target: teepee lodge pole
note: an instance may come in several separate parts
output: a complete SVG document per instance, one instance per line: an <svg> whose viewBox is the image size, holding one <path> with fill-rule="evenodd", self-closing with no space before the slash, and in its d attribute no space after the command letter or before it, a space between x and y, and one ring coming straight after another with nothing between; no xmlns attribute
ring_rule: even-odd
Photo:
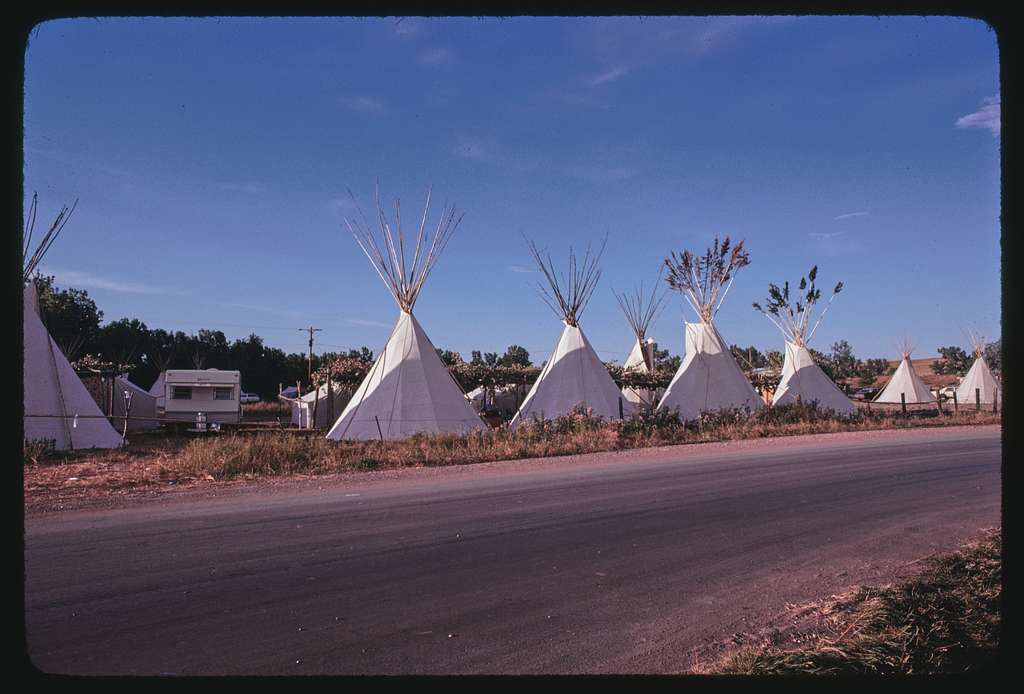
<svg viewBox="0 0 1024 694"><path fill-rule="evenodd" d="M818 406L833 410L841 416L853 416L857 410L849 397L815 362L808 345L835 298L843 289L842 281L836 284L827 303L815 322L811 324L813 310L821 298L822 291L816 286L817 266L813 266L806 276L801 278L793 294L787 280L781 287L770 282L767 301L763 306L756 302L752 304L753 308L767 317L782 333L786 343L785 359L782 370L783 376L775 393L773 404L778 405L798 401L817 402Z"/></svg>
<svg viewBox="0 0 1024 694"><path fill-rule="evenodd" d="M729 236L720 241L716 236L703 252L693 252L687 249L664 258L664 266L667 270L666 282L671 289L678 292L696 315L696 322L684 321L685 356L657 405L658 411L673 412L684 421L699 419L704 412L736 407L754 412L763 406L762 399L740 367L727 342L718 331L714 320L738 272L750 263L749 253L744 248L744 241L740 240L734 246ZM715 387L706 387L710 383L716 383Z"/></svg>
<svg viewBox="0 0 1024 694"><path fill-rule="evenodd" d="M373 228L349 190L357 215L344 220L345 225L400 308L400 314L385 346L326 434L330 440L395 440L421 433L445 433L462 434L486 430L486 425L470 404L458 383L440 358L413 312L424 284L463 218L453 205L444 204L432 232L427 225L432 194L428 189L414 244L403 229L400 202L395 200L393 220L385 210L378 185L375 189L376 222ZM333 406L333 392L329 392L329 408Z"/></svg>
<svg viewBox="0 0 1024 694"><path fill-rule="evenodd" d="M575 404L582 403L597 417L612 420L618 416L622 392L580 327L580 318L593 294L601 276L600 260L607 242L606 236L595 254L588 245L581 259L570 247L568 265L564 272L558 272L550 254L538 248L532 240L525 239L530 253L546 284L538 282L538 290L542 300L563 323L561 338L508 426L515 431L522 423L535 420L537 416L554 418L569 414ZM634 404L628 401L621 403L623 416L633 414Z"/></svg>
<svg viewBox="0 0 1024 694"><path fill-rule="evenodd" d="M56 450L72 450L86 448L116 448L124 445L124 439L117 431L111 417L113 394L102 381L87 388L51 335L46 325L45 312L40 310L38 292L34 277L43 258L61 232L77 205L64 206L49 229L35 246L33 238L38 209L38 196L34 195L26 211L26 221L22 238L23 249L22 260L23 277L22 356L23 380L26 385L23 402L23 435L25 441L43 439L52 441ZM105 396L108 402L101 403Z"/></svg>

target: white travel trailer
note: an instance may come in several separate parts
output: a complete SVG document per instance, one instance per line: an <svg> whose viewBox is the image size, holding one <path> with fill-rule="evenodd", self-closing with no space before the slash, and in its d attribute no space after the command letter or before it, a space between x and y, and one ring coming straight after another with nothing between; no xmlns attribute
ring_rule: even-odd
<svg viewBox="0 0 1024 694"><path fill-rule="evenodd" d="M167 370L164 375L163 395L162 402L158 401L158 416L169 422L195 422L198 413L205 413L207 423L237 423L241 420L240 388L240 372L214 369L200 370Z"/></svg>

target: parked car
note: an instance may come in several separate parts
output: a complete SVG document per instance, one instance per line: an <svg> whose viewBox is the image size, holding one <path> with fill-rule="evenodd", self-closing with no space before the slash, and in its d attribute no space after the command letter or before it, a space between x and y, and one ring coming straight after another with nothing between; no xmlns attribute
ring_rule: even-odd
<svg viewBox="0 0 1024 694"><path fill-rule="evenodd" d="M945 400L952 399L956 388L955 386L948 386L939 390L938 394L941 398Z"/></svg>
<svg viewBox="0 0 1024 694"><path fill-rule="evenodd" d="M853 399L858 400L869 400L877 394L878 388L866 387L865 388L861 388L854 392Z"/></svg>
<svg viewBox="0 0 1024 694"><path fill-rule="evenodd" d="M245 404L260 402L261 399L259 395L252 393L247 393L243 391L240 396L240 403Z"/></svg>

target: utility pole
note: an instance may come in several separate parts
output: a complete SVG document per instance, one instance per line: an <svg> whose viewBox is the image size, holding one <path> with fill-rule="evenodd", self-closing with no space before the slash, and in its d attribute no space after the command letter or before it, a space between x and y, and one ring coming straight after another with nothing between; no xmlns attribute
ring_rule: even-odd
<svg viewBox="0 0 1024 694"><path fill-rule="evenodd" d="M311 326L310 327L297 329L309 333L309 339L308 346L309 344L308 365L308 382L312 385L312 364L314 340L314 333L322 331L322 329Z"/></svg>

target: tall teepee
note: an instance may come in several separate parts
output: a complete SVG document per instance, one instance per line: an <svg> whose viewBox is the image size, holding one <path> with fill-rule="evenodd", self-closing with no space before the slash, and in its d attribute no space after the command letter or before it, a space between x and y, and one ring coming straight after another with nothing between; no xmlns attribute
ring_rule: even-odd
<svg viewBox="0 0 1024 694"><path fill-rule="evenodd" d="M985 343L983 337L972 333L969 335L975 355L975 361L956 389L957 401L962 404L974 404L979 396L981 404L992 404L995 399L1002 401L1001 387L989 368L984 358Z"/></svg>
<svg viewBox="0 0 1024 694"><path fill-rule="evenodd" d="M676 411L683 420L696 419L703 412L733 407L748 408L752 412L762 408L763 402L743 373L714 324L713 319L729 290L737 272L749 263L749 256L743 248L743 240L732 247L728 236L720 245L717 237L702 257L685 250L680 258L674 254L664 261L670 272L667 279L670 286L681 293L699 317L699 323L685 323L685 356L658 406L659 410Z"/></svg>
<svg viewBox="0 0 1024 694"><path fill-rule="evenodd" d="M636 339L630 352L623 365L624 370L650 374L654 369L654 353L657 345L646 333L662 309L665 295L658 292L661 276L660 271L650 295L646 295L642 284L631 293L614 294ZM635 406L654 408L665 389L634 388L626 386L622 391L625 398Z"/></svg>
<svg viewBox="0 0 1024 694"><path fill-rule="evenodd" d="M32 276L47 251L62 230L74 208L63 207L47 233L30 254L31 244L37 210L37 197L33 196L28 212L23 244L23 337L24 437L25 441L50 440L58 450L90 448L114 448L122 445L122 439L103 415L95 401L76 374L44 325L35 285Z"/></svg>
<svg viewBox="0 0 1024 694"><path fill-rule="evenodd" d="M785 338L785 354L781 380L777 388L772 402L774 406L800 401L807 403L815 401L823 408L830 409L843 416L854 414L856 409L852 402L828 377L815 363L806 345L813 335L835 297L843 289L843 283L839 282L834 289L827 304L808 334L807 330L814 305L820 299L821 291L814 286L818 267L813 266L806 278L801 279L798 290L807 294L796 297L796 310L790 305L790 289L787 281L782 289L771 283L766 308L755 302L753 307L768 317L779 329Z"/></svg>
<svg viewBox="0 0 1024 694"><path fill-rule="evenodd" d="M913 368L910 358L913 346L907 338L898 344L902 360L885 387L873 401L881 403L898 403L905 402L909 404L935 403L936 399L928 387Z"/></svg>
<svg viewBox="0 0 1024 694"><path fill-rule="evenodd" d="M510 424L513 429L523 422L536 418L551 419L568 413L578 404L584 404L598 417L615 418L631 415L633 406L622 394L579 326L579 318L595 289L601 273L598 264L605 245L592 257L589 246L581 263L577 263L575 252L570 250L568 274L560 275L555 270L549 254L544 259L534 243L529 242L530 251L549 287L540 286L541 298L562 320L564 327L559 342Z"/></svg>
<svg viewBox="0 0 1024 694"><path fill-rule="evenodd" d="M395 225L393 230L380 201L379 192L375 197L378 219L383 241L383 251L365 219L345 223L398 304L402 312L383 350L327 435L331 439L400 439L416 433L465 433L486 428L437 354L435 348L411 312L426 279L461 220L455 218L455 208L445 205L432 237L425 231L430 199L428 192L412 259L407 259L401 222L399 201L395 203Z"/></svg>

